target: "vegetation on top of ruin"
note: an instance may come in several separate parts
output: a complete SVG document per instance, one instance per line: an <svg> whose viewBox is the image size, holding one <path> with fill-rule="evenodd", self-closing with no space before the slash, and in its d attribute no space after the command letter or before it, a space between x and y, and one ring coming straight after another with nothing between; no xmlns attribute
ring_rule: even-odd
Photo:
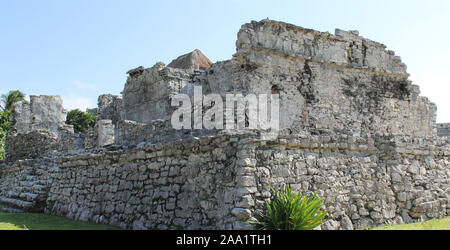
<svg viewBox="0 0 450 250"><path fill-rule="evenodd" d="M1 99L0 107L2 110L3 111L11 111L13 107L14 104L20 101L25 102L23 103L27 103L29 102L25 100L25 94L22 92L18 90L12 90L7 94L2 94Z"/></svg>
<svg viewBox="0 0 450 250"><path fill-rule="evenodd" d="M0 130L0 160L4 160L5 158L5 141L7 133L7 132L1 129ZM2 116L1 111L0 112L0 116Z"/></svg>
<svg viewBox="0 0 450 250"><path fill-rule="evenodd" d="M5 143L6 137L9 132L10 128L10 115L13 108L14 104L20 101L25 103L29 103L25 99L25 94L18 90L12 90L5 94L1 94L0 109L0 160L5 160Z"/></svg>
<svg viewBox="0 0 450 250"><path fill-rule="evenodd" d="M66 123L74 126L74 132L77 133L81 133L87 131L88 128L95 126L96 120L97 122L97 117L94 115L90 113L81 111L82 110L76 109L71 111L67 114L67 118Z"/></svg>

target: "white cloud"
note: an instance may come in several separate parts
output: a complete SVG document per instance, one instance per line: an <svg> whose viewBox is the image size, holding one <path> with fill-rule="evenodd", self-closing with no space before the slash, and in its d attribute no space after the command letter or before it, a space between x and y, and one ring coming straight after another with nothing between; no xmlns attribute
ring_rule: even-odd
<svg viewBox="0 0 450 250"><path fill-rule="evenodd" d="M74 93L71 93L67 96L60 96L63 100L63 105L66 110L70 110L77 109L84 111L88 108L91 108L96 107L93 100L92 99L81 96L80 96Z"/></svg>
<svg viewBox="0 0 450 250"><path fill-rule="evenodd" d="M437 105L437 123L446 123L450 122L450 75L445 73L427 73L425 74L411 74L410 78L413 82L415 84L420 86L421 95L429 98L433 102Z"/></svg>
<svg viewBox="0 0 450 250"><path fill-rule="evenodd" d="M81 90L95 91L97 90L97 86L94 84L83 82L75 80L75 81L72 82L72 84Z"/></svg>

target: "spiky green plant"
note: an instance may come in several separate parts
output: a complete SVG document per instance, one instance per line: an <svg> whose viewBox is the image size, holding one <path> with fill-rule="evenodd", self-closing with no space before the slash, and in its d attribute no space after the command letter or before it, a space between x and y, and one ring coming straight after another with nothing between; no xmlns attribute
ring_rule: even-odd
<svg viewBox="0 0 450 250"><path fill-rule="evenodd" d="M257 229L264 230L311 230L321 225L326 222L325 218L328 212L324 209L322 209L323 203L322 199L317 196L317 192L310 196L307 196L305 192L294 193L290 186L285 186L279 191L275 191L271 186L271 190L274 195L274 198L270 204L266 201L267 213L259 213L255 216L256 221L250 223L256 226Z"/></svg>

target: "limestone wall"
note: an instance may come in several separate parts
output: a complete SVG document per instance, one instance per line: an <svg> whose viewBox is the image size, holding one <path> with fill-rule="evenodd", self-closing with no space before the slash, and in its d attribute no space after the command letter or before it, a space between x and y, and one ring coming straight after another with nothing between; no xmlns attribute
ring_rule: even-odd
<svg viewBox="0 0 450 250"><path fill-rule="evenodd" d="M450 173L449 148L430 147L428 142L413 142L405 143L395 142L396 139L380 138L312 137L314 138L291 138L281 139L279 143L261 146L257 143L249 144L245 152L250 155L249 160L253 169L248 175L256 184L257 190L254 195L256 207L263 208L263 201L270 196L268 185L277 186L281 184L289 184L296 190L313 192L318 191L320 196L324 198L330 221L321 228L326 229L356 229L369 228L387 223L410 223L419 219L440 218L447 216L450 208L450 196L448 189L450 182ZM396 138L400 141L406 138Z"/></svg>
<svg viewBox="0 0 450 250"><path fill-rule="evenodd" d="M74 134L73 127L65 123L67 114L62 105L62 99L58 96L30 96L30 104L24 104L21 102L15 104L11 117L11 130L6 139L5 150L6 160L12 162L19 159L25 159L76 152L82 148L83 143L80 137Z"/></svg>
<svg viewBox="0 0 450 250"><path fill-rule="evenodd" d="M19 160L6 165L0 164L0 210L8 212L43 212L46 205L46 201L49 193L49 189L52 184L52 175L56 172L57 164L53 159L43 157L39 159Z"/></svg>
<svg viewBox="0 0 450 250"><path fill-rule="evenodd" d="M162 63L158 63L149 69L139 68L129 72L129 76L124 88L122 104L124 114L121 120L129 120L143 123L147 123L154 120L169 119L172 113L175 109L171 107L170 101L172 96L179 93L185 93L190 89L192 84L189 83L192 79L194 72L193 70L188 70L168 68Z"/></svg>
<svg viewBox="0 0 450 250"><path fill-rule="evenodd" d="M230 215L234 200L231 196L238 186L236 182L235 174L233 142L228 141L224 138L205 138L197 139L193 138L175 143L167 143L124 152L110 152L100 155L89 155L67 158L61 158L59 162L60 168L54 178L49 194L46 212L78 220L91 220L124 228L143 229L226 229L231 229L236 220Z"/></svg>
<svg viewBox="0 0 450 250"><path fill-rule="evenodd" d="M13 110L11 121L13 129L15 133L25 134L37 130L46 130L58 135L58 129L65 126L66 116L66 112L63 107L62 100L59 96L35 96L31 95L29 104L24 104L20 102L16 104Z"/></svg>
<svg viewBox="0 0 450 250"><path fill-rule="evenodd" d="M170 120L155 120L149 123L140 123L133 121L129 121L125 120L119 122L118 127L118 139L117 144L124 145L137 145L141 143L157 143L173 141L185 138L195 137L209 135L215 135L220 131L214 130L177 130L173 129L170 123Z"/></svg>
<svg viewBox="0 0 450 250"><path fill-rule="evenodd" d="M446 217L450 208L450 194L447 189L450 183L450 149L447 142L434 143L429 140L403 137L285 136L273 141L262 142L256 134L225 134L214 136L185 139L173 142L148 145L132 149L43 160L31 160L18 162L2 174L1 196L7 197L12 189L16 197L34 197L26 193L39 193L40 203L35 202L38 198L29 198L28 209L40 209L44 206L47 213L85 221L89 220L130 229L241 229L249 228L244 222L252 219L257 209L263 209L265 201L271 198L269 190L270 185L276 188L288 183L296 190L312 192L318 191L330 214L330 221L321 228L326 229L348 229L372 227L386 223L412 222L421 219ZM40 184L24 182L31 179L29 175L38 177Z"/></svg>
<svg viewBox="0 0 450 250"><path fill-rule="evenodd" d="M238 52L244 51L250 48L259 49L269 49L276 53L280 53L292 57L297 57L319 62L324 62L343 66L362 67L382 72L404 75L406 74L406 65L401 62L400 57L395 56L394 52L385 50L386 46L381 44L359 36L358 31L348 32L337 29L334 36L333 34L307 29L282 22L267 20L263 20L259 22L254 21L248 24L243 25L238 34L237 48Z"/></svg>
<svg viewBox="0 0 450 250"><path fill-rule="evenodd" d="M113 124L117 124L120 120L122 120L123 113L122 104L122 97L109 94L105 94L98 97L98 106L96 116L97 114L98 120L111 120Z"/></svg>
<svg viewBox="0 0 450 250"><path fill-rule="evenodd" d="M356 33L337 31L336 36L326 33L318 32L275 21L261 21L243 25L238 35L237 51L232 60L234 71L234 85L243 89L248 93L261 93L270 94L275 87L280 95L280 127L293 133L299 133L303 131L314 134L333 134L338 133L351 135L384 134L426 136L435 136L435 118L436 106L426 98L419 96L419 88L408 80L405 65L390 51L385 50L385 46L360 37Z"/></svg>

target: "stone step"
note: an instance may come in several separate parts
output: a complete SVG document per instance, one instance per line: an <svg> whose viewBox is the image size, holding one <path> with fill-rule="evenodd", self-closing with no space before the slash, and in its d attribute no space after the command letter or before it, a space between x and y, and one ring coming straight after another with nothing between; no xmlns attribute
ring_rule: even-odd
<svg viewBox="0 0 450 250"><path fill-rule="evenodd" d="M33 193L46 192L48 188L48 186L39 184L35 184L32 186L22 186L15 188L13 192L20 194L21 193ZM8 194L9 197L19 197L15 195L10 195Z"/></svg>
<svg viewBox="0 0 450 250"><path fill-rule="evenodd" d="M23 194L22 192L19 196L20 199L28 201L32 201L36 200L39 195L34 193L33 193L24 192Z"/></svg>
<svg viewBox="0 0 450 250"><path fill-rule="evenodd" d="M24 181L35 181L39 178L37 176L31 175L27 175L29 176L25 176Z"/></svg>
<svg viewBox="0 0 450 250"><path fill-rule="evenodd" d="M3 205L9 207L23 209L28 210L26 209L30 209L34 206L33 202L25 201L17 199L1 196L0 197L0 205Z"/></svg>
<svg viewBox="0 0 450 250"><path fill-rule="evenodd" d="M21 193L13 190L10 191L8 191L6 195L11 198L18 198L20 194Z"/></svg>
<svg viewBox="0 0 450 250"><path fill-rule="evenodd" d="M20 186L25 187L31 187L35 184L34 181L20 181L19 184Z"/></svg>
<svg viewBox="0 0 450 250"><path fill-rule="evenodd" d="M20 199L26 201L33 201L37 198L44 193L43 191L33 192L37 190L30 189L32 190L22 189L20 189L20 192L16 191L18 190L13 190L9 191L6 193L6 197L16 199Z"/></svg>
<svg viewBox="0 0 450 250"><path fill-rule="evenodd" d="M8 206L0 205L0 212L11 213L24 213L25 211L21 209L9 207Z"/></svg>
<svg viewBox="0 0 450 250"><path fill-rule="evenodd" d="M35 191L44 191L48 189L48 187L46 185L36 184L32 186L32 189Z"/></svg>

